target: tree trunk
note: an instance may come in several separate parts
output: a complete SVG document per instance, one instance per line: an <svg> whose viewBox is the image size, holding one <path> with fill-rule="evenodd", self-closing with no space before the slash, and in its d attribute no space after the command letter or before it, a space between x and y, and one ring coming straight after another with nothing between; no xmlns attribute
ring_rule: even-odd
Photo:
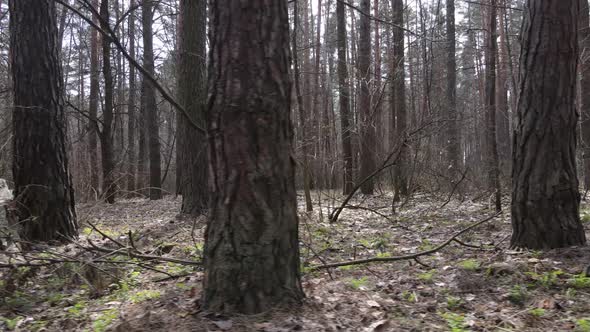
<svg viewBox="0 0 590 332"><path fill-rule="evenodd" d="M361 120L360 125L360 163L359 176L361 181L373 173L376 167L375 162L375 153L376 137L371 97L369 85L371 78L372 72L370 68L371 58L371 40L370 17L362 14L360 18L359 37L358 66L360 86L359 103ZM374 190L374 180L370 179L362 184L361 191L364 194L373 194ZM366 14L370 13L370 0L361 0L360 5L360 10Z"/></svg>
<svg viewBox="0 0 590 332"><path fill-rule="evenodd" d="M54 0L11 0L9 4L10 16L10 43L14 101L13 126L14 133L13 144L14 151L13 168L15 187L14 193L15 201L14 221L20 225L19 233L22 239L28 241L66 241L77 236L77 225L74 204L74 195L68 170L68 163L66 149L66 118L65 118L61 67L59 62L57 18Z"/></svg>
<svg viewBox="0 0 590 332"><path fill-rule="evenodd" d="M375 153L377 157L381 156L383 153L383 131L382 110L383 98L381 76L382 75L381 68L382 65L381 52L382 43L381 45L380 23L374 20L374 33L375 37L374 48L374 73L373 77L374 81L373 93L375 97L373 117L375 120L376 141L380 143L375 148ZM380 15L379 0L373 0L373 14L377 19Z"/></svg>
<svg viewBox="0 0 590 332"><path fill-rule="evenodd" d="M487 9L489 13L485 54L486 65L485 66L485 81L486 85L485 89L486 105L486 139L487 153L488 187L494 194L495 208L497 212L501 211L501 188L499 180L499 162L496 132L496 64L497 47L496 0L491 0Z"/></svg>
<svg viewBox="0 0 590 332"><path fill-rule="evenodd" d="M457 114L456 89L457 74L456 73L455 18L455 0L447 0L446 26L447 48L447 88L446 86L448 132L447 133L447 149L449 174L453 183L458 180L461 162L459 131L459 124Z"/></svg>
<svg viewBox="0 0 590 332"><path fill-rule="evenodd" d="M97 120L98 112L100 87L99 50L98 31L92 27L90 31L91 36L90 55L90 81L89 104L89 118L90 122L88 143L89 145L90 180L91 194L97 197L100 195L99 183L98 158L98 124ZM93 0L92 4L95 9L98 10L98 0ZM97 24L99 24L96 15L93 15L93 21Z"/></svg>
<svg viewBox="0 0 590 332"><path fill-rule="evenodd" d="M578 58L578 26L579 0L546 1L540 0L529 0L524 11L523 36L520 65L520 87L517 130L515 134L513 160L512 217L513 232L511 242L512 247L536 249L547 249L586 244L584 229L580 221L579 210L580 198L575 158L577 116L575 106L576 73Z"/></svg>
<svg viewBox="0 0 590 332"><path fill-rule="evenodd" d="M505 1L500 1L498 8L499 12L499 23L500 46L498 49L498 56L497 60L498 66L498 73L496 81L497 123L497 136L500 170L505 178L510 173L511 163L511 146L510 123L510 115L508 97L508 92L509 88L508 81L510 57L509 58L506 45L507 40L505 16L506 6Z"/></svg>
<svg viewBox="0 0 590 332"><path fill-rule="evenodd" d="M102 191L106 202L112 204L115 202L116 188L114 181L114 166L112 125L113 119L113 96L114 92L113 75L111 70L110 43L110 39L106 38L102 38L103 63L104 89L104 94L103 123L102 130L99 135L101 142L101 157L103 173L103 182ZM102 0L100 8L101 22L101 28L106 31L109 23L109 15L108 0Z"/></svg>
<svg viewBox="0 0 590 332"><path fill-rule="evenodd" d="M393 128L390 128L390 146L395 146L397 139L404 139L407 129L407 116L405 100L405 79L404 32L403 28L404 24L404 7L403 0L392 0L393 22L395 25L393 28L393 64L392 69L394 69L392 85L392 95L391 112ZM407 175L407 146L403 145L394 173L395 179L395 191L405 197L409 194Z"/></svg>
<svg viewBox="0 0 590 332"><path fill-rule="evenodd" d="M580 12L579 33L580 51L581 91L581 129L583 154L584 188L590 190L590 29L589 6L588 0L580 0Z"/></svg>
<svg viewBox="0 0 590 332"><path fill-rule="evenodd" d="M205 128L205 111L207 94L206 87L206 49L205 45L206 37L206 0L180 0L179 58L178 87L181 103L190 114L193 121ZM181 213L200 215L207 207L208 200L207 177L207 154L206 137L190 125L184 116L178 116L179 121L177 131L178 138L177 145L177 152L179 156L181 176L180 181L180 190L182 194L182 200Z"/></svg>
<svg viewBox="0 0 590 332"><path fill-rule="evenodd" d="M347 49L347 40L345 6L342 1L337 1L336 7L337 23L338 63L339 101L341 128L342 158L343 158L343 194L346 195L350 194L354 187L353 174L353 161L351 136L352 128L352 123L350 105L350 93L348 71L346 59Z"/></svg>
<svg viewBox="0 0 590 332"><path fill-rule="evenodd" d="M161 160L159 130L158 115L155 93L155 89L152 83L145 79L142 79L142 90L144 101L144 115L147 121L146 135L148 140L149 168L149 196L150 200L157 200L162 198L161 183ZM153 19L153 4L152 0L142 1L142 18L144 54L143 52L144 67L150 75L155 76L155 70L153 46L153 31L152 27Z"/></svg>
<svg viewBox="0 0 590 332"><path fill-rule="evenodd" d="M289 70L289 27L286 1L251 0L246 2L230 1L210 1L210 30L211 52L210 59L208 127L210 153L211 217L207 226L204 259L205 269L203 303L206 309L216 311L234 311L251 314L263 312L281 303L299 303L304 296L300 282L296 194L294 182L294 161L292 157L292 127L290 121L291 84Z"/></svg>
<svg viewBox="0 0 590 332"><path fill-rule="evenodd" d="M135 134L137 125L136 112L136 80L135 67L129 63L129 81L128 104L127 108L128 112L128 133L127 131L128 146L127 191L132 194L135 190L136 172L137 163L136 154ZM128 29L129 43L129 54L134 60L136 56L135 49L135 26L136 20L135 11L132 11L129 15ZM130 7L131 8L136 5L136 0L131 0Z"/></svg>
<svg viewBox="0 0 590 332"><path fill-rule="evenodd" d="M292 41L293 39L293 61L294 73L295 89L300 120L300 128L302 147L303 181L305 202L307 212L313 211L313 208L310 189L311 189L311 172L309 162L309 150L307 142L307 135L306 120L307 116L301 92L300 77L300 65L299 65L297 32L299 28L299 6L298 2L293 3L294 27Z"/></svg>

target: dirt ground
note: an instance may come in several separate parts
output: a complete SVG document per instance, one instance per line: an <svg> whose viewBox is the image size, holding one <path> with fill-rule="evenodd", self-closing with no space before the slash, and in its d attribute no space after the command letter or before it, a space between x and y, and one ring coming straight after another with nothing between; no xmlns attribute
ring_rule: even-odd
<svg viewBox="0 0 590 332"><path fill-rule="evenodd" d="M196 219L178 216L180 200L170 197L154 202L141 199L123 200L114 204L84 204L77 206L81 227L80 237L75 243L56 248L38 247L36 253L30 254L49 263L43 266L0 269L0 329L22 331L389 331L590 331L590 279L582 273L590 262L590 247L574 248L545 252L509 250L510 218L506 212L460 237L442 250L418 259L345 266L329 269L316 269L317 265L373 257L393 257L431 250L465 228L494 214L487 201L457 201L420 193L398 208L395 215L391 212L392 195L386 193L370 197L359 196L350 202L352 209L345 209L336 223L329 223L328 215L343 198L338 193L314 192L314 212L300 214L300 229L303 284L307 297L301 307L281 308L256 316L223 316L204 312L199 305L202 276L201 267L188 263L201 261L205 216ZM149 257L178 258L184 262L155 260ZM590 222L590 211L582 210L582 221ZM0 254L0 263L9 259ZM300 212L305 210L300 196Z"/></svg>

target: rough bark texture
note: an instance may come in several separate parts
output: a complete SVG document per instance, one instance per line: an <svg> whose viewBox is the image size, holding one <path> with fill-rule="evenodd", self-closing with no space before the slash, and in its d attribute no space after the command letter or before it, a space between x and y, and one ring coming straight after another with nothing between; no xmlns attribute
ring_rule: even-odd
<svg viewBox="0 0 590 332"><path fill-rule="evenodd" d="M375 169L375 153L376 137L369 83L372 80L370 67L371 59L371 39L370 18L366 15L360 15L358 66L360 86L359 97L359 111L361 119L360 124L360 163L359 176L361 181L370 175ZM374 188L374 180L370 179L362 184L361 191L364 194L373 194ZM361 0L360 5L361 12L370 13L370 0Z"/></svg>
<svg viewBox="0 0 590 332"><path fill-rule="evenodd" d="M447 49L447 84L446 89L448 126L447 124L447 147L449 174L451 177L452 181L457 181L459 176L461 161L460 153L459 126L457 113L456 90L457 81L456 64L455 16L455 0L447 0L446 5L446 27Z"/></svg>
<svg viewBox="0 0 590 332"><path fill-rule="evenodd" d="M488 21L488 25L486 37L485 58L486 63L485 70L485 80L486 84L485 88L486 110L486 144L487 148L486 159L486 163L488 174L488 188L492 191L494 199L496 212L501 210L501 188L499 180L499 161L496 131L496 67L497 45L496 0L490 0L487 10L489 12Z"/></svg>
<svg viewBox="0 0 590 332"><path fill-rule="evenodd" d="M589 5L588 0L580 0L580 12L579 33L580 51L581 91L581 128L583 155L584 183L584 189L590 190L590 28Z"/></svg>
<svg viewBox="0 0 590 332"><path fill-rule="evenodd" d="M352 191L354 186L353 175L353 161L352 150L351 133L352 129L351 124L352 123L350 105L350 89L348 83L349 78L346 57L347 49L346 44L347 40L345 6L343 2L337 0L336 9L337 20L338 56L338 63L339 101L341 128L341 135L343 167L343 194L348 195Z"/></svg>
<svg viewBox="0 0 590 332"><path fill-rule="evenodd" d="M180 101L191 116L193 120L203 128L205 127L204 119L207 94L206 87L206 48L205 44L206 36L206 0L180 0L179 59L178 85ZM205 135L192 127L184 116L179 116L177 150L179 157L181 173L180 182L180 191L182 195L182 203L181 212L193 215L200 215L207 207L208 200L207 177L207 143Z"/></svg>
<svg viewBox="0 0 590 332"><path fill-rule="evenodd" d="M103 109L102 130L99 135L101 143L101 158L103 174L103 179L102 190L105 201L111 204L115 202L116 186L114 182L113 139L113 111L114 99L113 101L114 91L113 78L110 52L111 54L110 40L107 38L102 38L103 72L104 82L104 105ZM100 8L101 22L101 26L103 30L107 30L109 22L109 15L108 0L102 0Z"/></svg>
<svg viewBox="0 0 590 332"><path fill-rule="evenodd" d="M69 238L77 236L77 225L74 204L74 196L68 171L68 164L65 144L66 132L61 68L59 60L57 19L55 4L52 0L11 0L9 4L10 16L10 49L14 99L13 127L14 131L13 146L14 150L13 169L15 186L14 195L16 202L13 220L20 224L20 235L22 239L30 241L65 241Z"/></svg>
<svg viewBox="0 0 590 332"><path fill-rule="evenodd" d="M136 79L135 68L133 65L129 65L129 84L128 103L127 107L128 113L128 131L127 135L128 145L127 184L127 192L132 193L135 191L136 171L137 166L135 137L136 127ZM131 57L135 59L136 55L135 48L135 25L136 21L135 10L129 14L128 30L129 42L129 53ZM135 6L137 0L131 0L130 7Z"/></svg>
<svg viewBox="0 0 590 332"><path fill-rule="evenodd" d="M149 198L152 200L157 200L162 198L161 183L161 157L159 131L158 114L156 102L155 89L152 83L143 78L142 82L143 114L146 118L146 134L148 142L149 166ZM142 1L142 16L143 38L143 63L144 67L149 74L155 76L155 70L153 46L153 31L152 27L153 19L153 2L150 0Z"/></svg>
<svg viewBox="0 0 590 332"><path fill-rule="evenodd" d="M207 226L204 259L205 272L203 298L204 308L215 311L234 311L246 313L257 313L265 311L281 303L298 303L304 296L300 282L298 238L298 225L294 179L294 161L292 157L292 129L290 121L291 83L289 74L289 32L287 2L273 0L223 1L210 0L210 30L211 52L210 59L208 124L210 187L211 191L210 218Z"/></svg>
<svg viewBox="0 0 590 332"><path fill-rule="evenodd" d="M407 129L407 114L405 100L405 61L404 32L403 28L404 24L404 7L403 0L392 0L393 22L395 25L393 28L393 59L392 69L394 69L391 91L393 101L391 104L392 110L390 127L390 146L395 146L398 139L403 139ZM401 146L402 151L395 167L395 191L403 196L407 196L409 192L407 176L407 146Z"/></svg>
<svg viewBox="0 0 590 332"><path fill-rule="evenodd" d="M580 198L575 160L577 114L575 108L576 69L578 60L577 26L580 0L545 1L539 0L528 0L524 13L523 38L520 68L520 95L518 105L518 121L515 136L513 159L512 212L513 235L511 241L511 246L535 249L546 249L585 244L586 240L579 214Z"/></svg>

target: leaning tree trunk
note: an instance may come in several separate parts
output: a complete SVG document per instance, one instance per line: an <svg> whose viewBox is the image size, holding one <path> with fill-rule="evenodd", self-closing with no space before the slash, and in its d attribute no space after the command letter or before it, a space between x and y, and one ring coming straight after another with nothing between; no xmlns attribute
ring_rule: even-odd
<svg viewBox="0 0 590 332"><path fill-rule="evenodd" d="M204 308L215 311L234 311L246 313L257 313L265 311L281 303L299 303L304 296L300 282L298 238L298 225L292 142L293 131L290 121L291 90L287 1L250 0L246 2L210 0L210 39L211 43L208 114L209 163L211 192L210 219L207 226L204 259L205 272L203 298Z"/></svg>
<svg viewBox="0 0 590 332"><path fill-rule="evenodd" d="M15 202L14 221L20 224L19 236L28 241L64 241L77 236L77 225L74 204L74 195L68 170L68 163L65 144L66 136L66 121L64 110L62 75L60 67L55 3L51 0L11 0L9 4L10 14L10 42L14 100L13 126L14 132L13 144L14 149L13 170L15 186L14 194Z"/></svg>
<svg viewBox="0 0 590 332"><path fill-rule="evenodd" d="M142 82L143 114L146 118L146 127L145 134L148 141L149 167L149 198L152 200L157 200L162 198L161 182L161 159L159 130L158 115L156 101L155 89L152 83L143 78ZM153 31L152 27L153 21L153 4L152 0L146 0L142 2L142 14L143 42L144 48L143 55L144 67L149 74L154 76L155 70L153 44Z"/></svg>
<svg viewBox="0 0 590 332"><path fill-rule="evenodd" d="M179 59L178 85L180 101L191 116L193 121L205 128L204 120L206 101L206 63L205 59L206 53L205 43L206 37L206 0L180 0ZM206 138L204 134L198 131L188 123L188 119L183 114L179 115L177 149L178 159L180 163L177 167L181 168L180 185L180 191L182 195L182 201L181 212L193 215L201 214L207 207L208 200L207 177L207 153Z"/></svg>
<svg viewBox="0 0 590 332"><path fill-rule="evenodd" d="M518 120L514 143L512 199L512 224L513 230L511 246L538 249L554 248L586 244L585 234L579 216L579 206L580 198L575 158L577 114L575 108L576 73L578 58L577 26L580 0L545 1L541 0L529 0L525 8L520 69L520 95L518 103Z"/></svg>

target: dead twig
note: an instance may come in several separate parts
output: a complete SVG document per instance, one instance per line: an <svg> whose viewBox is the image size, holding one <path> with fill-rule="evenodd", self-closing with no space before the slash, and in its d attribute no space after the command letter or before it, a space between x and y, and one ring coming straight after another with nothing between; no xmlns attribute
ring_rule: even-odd
<svg viewBox="0 0 590 332"><path fill-rule="evenodd" d="M432 254L437 252L444 248L454 241L459 236L479 226L484 223L494 219L502 213L499 212L482 220L463 229L447 240L438 246L430 250L419 252L414 254L392 257L375 257L364 259L333 263L314 266L310 267L311 271L322 269L334 268L336 267L354 265L358 265L376 262L390 262L406 260L415 260L420 257Z"/></svg>

